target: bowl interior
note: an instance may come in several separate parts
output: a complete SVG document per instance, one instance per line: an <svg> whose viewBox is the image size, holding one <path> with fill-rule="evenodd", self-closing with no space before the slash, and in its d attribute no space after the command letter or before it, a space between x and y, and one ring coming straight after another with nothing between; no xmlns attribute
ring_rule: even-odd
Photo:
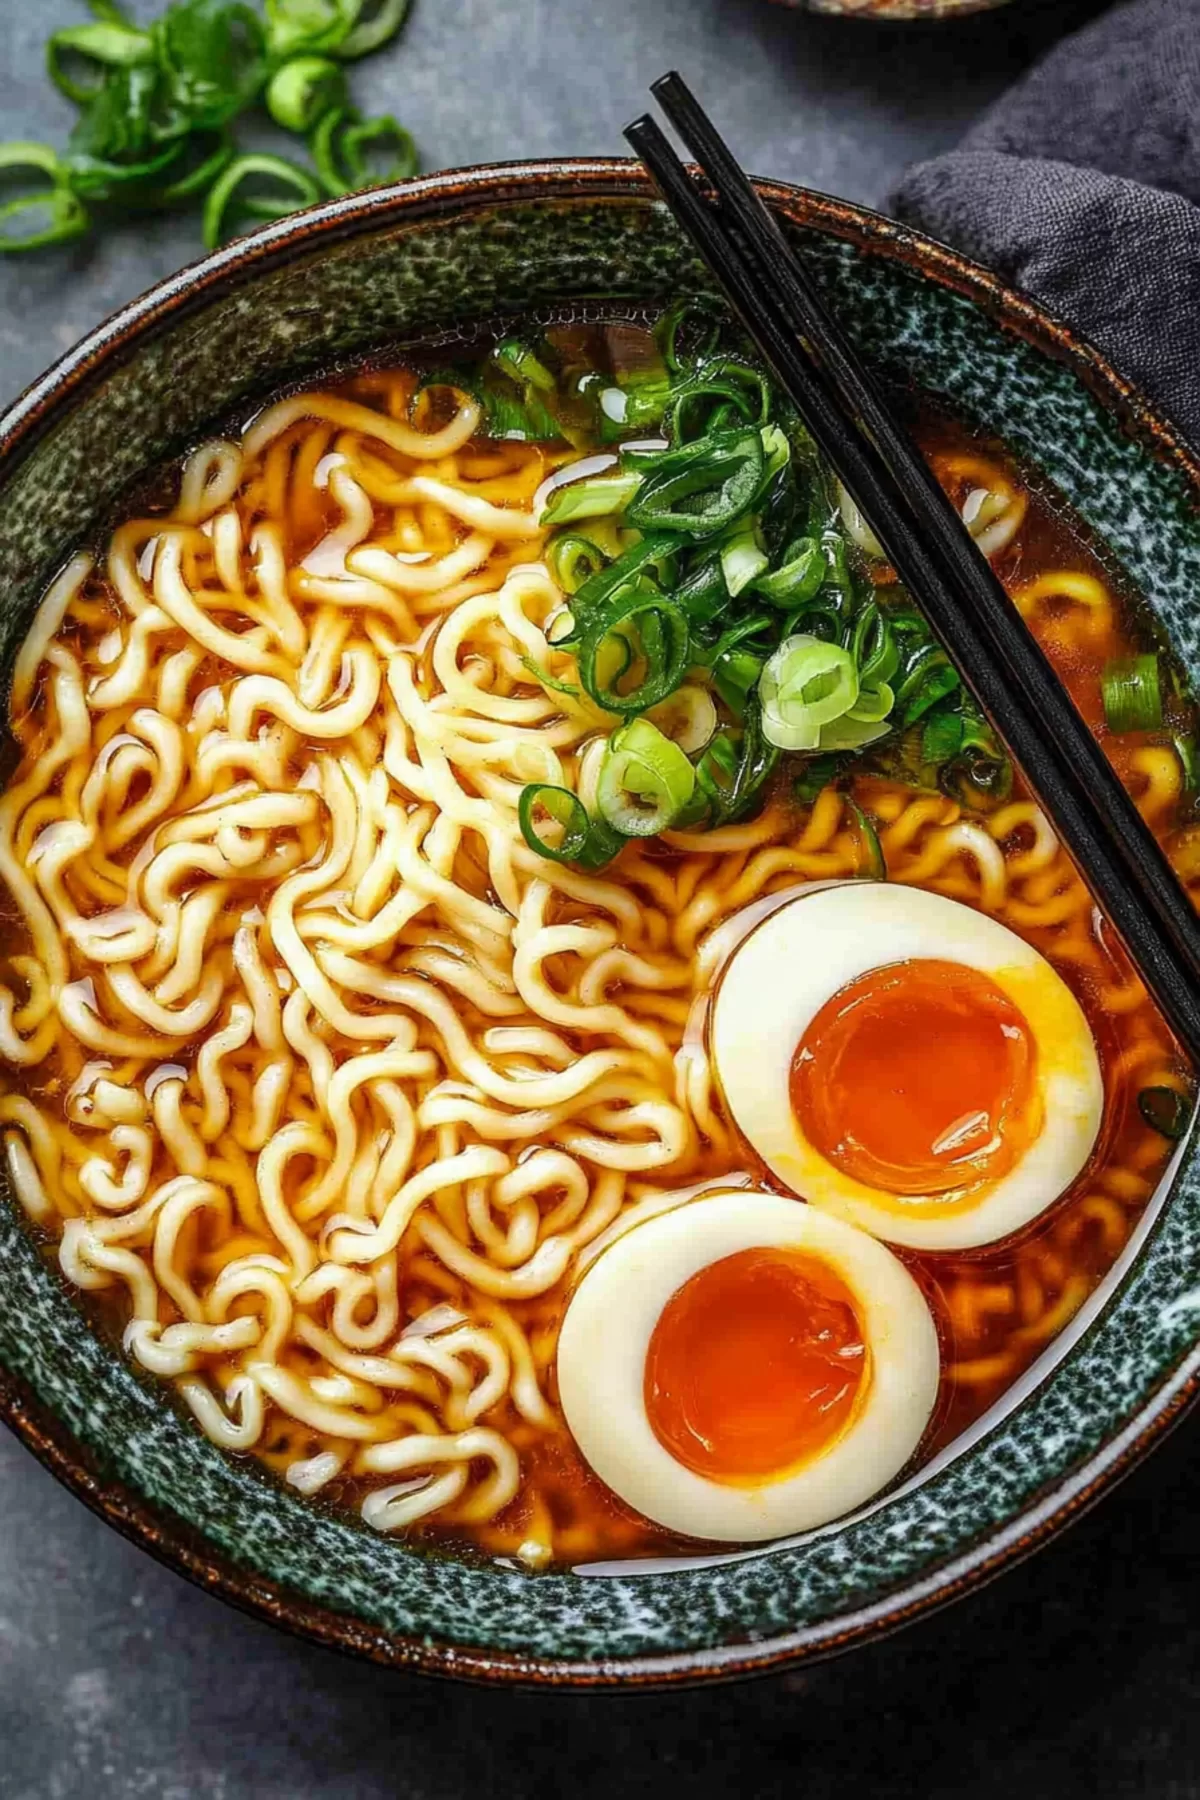
<svg viewBox="0 0 1200 1800"><path fill-rule="evenodd" d="M7 1197L0 1198L0 1410L118 1522L233 1598L376 1657L472 1675L627 1677L729 1672L857 1637L991 1565L1104 1477L1191 1379L1200 1290L1200 1178L1187 1153L1102 1291L1009 1402L917 1479L855 1519L789 1545L688 1566L532 1576L415 1552L308 1504L213 1447L118 1356L66 1292ZM370 230L302 223L263 234L264 250L226 256L223 273L175 285L143 311L159 322L140 336L117 329L97 375L88 358L65 377L74 401L56 410L0 487L0 657L7 669L45 582L68 553L98 530L130 487L214 424L249 412L262 395L336 367L499 314L552 312L581 302L653 304L709 283L669 219L617 164L417 185L418 200L374 202ZM912 268L867 218L779 191L833 305L881 367L1001 437L1058 486L1149 598L1185 663L1200 678L1200 533L1189 475L1128 433L1078 373L994 318L984 282L973 299Z"/></svg>

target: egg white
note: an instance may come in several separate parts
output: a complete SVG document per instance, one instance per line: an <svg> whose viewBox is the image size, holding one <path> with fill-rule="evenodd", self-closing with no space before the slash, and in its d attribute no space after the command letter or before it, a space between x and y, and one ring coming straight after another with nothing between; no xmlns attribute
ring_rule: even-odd
<svg viewBox="0 0 1200 1800"><path fill-rule="evenodd" d="M890 1242L921 1249L956 1250L992 1243L1020 1229L1058 1199L1084 1167L1098 1137L1105 1093L1094 1041L1082 1010L1065 983L1034 948L994 919L938 894L897 884L856 881L809 892L765 919L738 947L723 972L712 1013L710 1051L719 1083L738 1128L776 1176L802 1198ZM961 964L988 977L1024 1015L1036 1048L1033 1078L1040 1120L1033 1139L1004 1175L963 1195L900 1196L860 1182L828 1161L807 1139L792 1108L789 1077L797 1049L814 1016L840 989L869 971L911 959L936 959Z"/></svg>
<svg viewBox="0 0 1200 1800"><path fill-rule="evenodd" d="M559 1394L568 1426L588 1464L615 1493L647 1518L682 1535L720 1541L761 1541L814 1528L853 1510L890 1482L915 1452L935 1404L940 1377L936 1328L920 1290L900 1261L877 1240L825 1213L778 1195L727 1189L687 1202L638 1226L614 1242L590 1267L573 1294L562 1325L557 1356ZM654 1434L644 1403L645 1363L652 1335L667 1302L696 1272L736 1252L765 1247L795 1250L822 1261L851 1292L867 1351L867 1369L855 1408L838 1438L797 1470L744 1485L712 1481L679 1463Z"/></svg>

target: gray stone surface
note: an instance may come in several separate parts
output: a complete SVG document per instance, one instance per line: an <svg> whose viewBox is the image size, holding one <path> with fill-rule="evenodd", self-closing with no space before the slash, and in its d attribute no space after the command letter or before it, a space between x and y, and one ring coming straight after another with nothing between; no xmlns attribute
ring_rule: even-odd
<svg viewBox="0 0 1200 1800"><path fill-rule="evenodd" d="M962 1797L984 1800L1200 1796L1200 1635L1195 1604L1198 1424L1190 1424L1087 1522L998 1584L896 1638L821 1669L722 1691L627 1700L485 1694L396 1678L288 1640L193 1590L103 1528L7 1436L0 1436L0 1795L1 1799L338 1800L458 1800L458 1796L657 1795L666 1787L827 1800ZM405 44L355 73L364 107L397 112L416 131L429 167L518 155L621 151L620 130L653 75L676 63L713 103L751 166L877 204L903 163L946 146L1045 42L1098 7L1089 0L1047 0L946 27L885 28L792 15L761 0L420 0ZM198 252L192 219L107 234L93 246L0 265L0 401L12 396L103 314ZM10 136L61 136L69 119L41 75L41 43L48 28L82 14L69 0L0 0L0 129Z"/></svg>

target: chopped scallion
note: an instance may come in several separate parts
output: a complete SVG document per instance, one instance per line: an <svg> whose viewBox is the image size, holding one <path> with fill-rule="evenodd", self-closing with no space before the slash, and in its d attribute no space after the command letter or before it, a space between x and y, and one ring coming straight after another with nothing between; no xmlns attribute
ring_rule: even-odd
<svg viewBox="0 0 1200 1800"><path fill-rule="evenodd" d="M308 133L331 108L340 108L345 104L346 78L343 69L329 58L308 55L295 58L283 64L272 76L266 91L266 105L271 116L282 128L301 134Z"/></svg>
<svg viewBox="0 0 1200 1800"><path fill-rule="evenodd" d="M1159 729L1164 721L1158 655L1152 652L1110 662L1101 676L1101 688L1106 721L1110 730L1116 734Z"/></svg>
<svg viewBox="0 0 1200 1800"><path fill-rule="evenodd" d="M636 474L615 473L590 477L577 482L565 483L554 489L542 513L540 523L544 525L559 524L581 519L599 517L624 510L642 485L642 477Z"/></svg>
<svg viewBox="0 0 1200 1800"><path fill-rule="evenodd" d="M546 560L556 584L568 595L572 595L590 578L605 566L606 559L595 543L590 539L578 533L564 532L553 537L546 550Z"/></svg>
<svg viewBox="0 0 1200 1800"><path fill-rule="evenodd" d="M763 730L768 742L784 750L815 750L822 746L822 730L848 714L858 697L859 683L853 659L847 650L804 633L786 638L764 666L759 686L763 712Z"/></svg>
<svg viewBox="0 0 1200 1800"><path fill-rule="evenodd" d="M608 862L621 846L622 838L602 821L592 819L578 797L566 789L546 784L530 784L523 789L518 804L518 821L525 841L538 855L557 863L573 863L586 868L598 868Z"/></svg>
<svg viewBox="0 0 1200 1800"><path fill-rule="evenodd" d="M735 531L721 542L720 563L727 593L731 598L735 598L768 568L769 560L760 543L755 526L752 522Z"/></svg>
<svg viewBox="0 0 1200 1800"><path fill-rule="evenodd" d="M203 226L205 242L211 250L233 234L246 218L274 219L293 211L298 206L314 204L321 196L317 181L306 170L277 156L261 153L235 158L216 180L206 199Z"/></svg>
<svg viewBox="0 0 1200 1800"><path fill-rule="evenodd" d="M597 802L601 815L609 825L625 836L648 837L667 829L692 801L696 774L684 751L646 718L633 719L609 739L608 752L598 774Z"/></svg>
<svg viewBox="0 0 1200 1800"><path fill-rule="evenodd" d="M859 846L859 860L858 875L862 878L881 881L887 879L886 864L875 823L853 799L847 796L845 803Z"/></svg>

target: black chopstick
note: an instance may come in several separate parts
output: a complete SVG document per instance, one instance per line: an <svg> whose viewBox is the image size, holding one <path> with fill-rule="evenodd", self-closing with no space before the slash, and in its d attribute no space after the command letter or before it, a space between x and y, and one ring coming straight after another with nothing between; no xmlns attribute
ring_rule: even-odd
<svg viewBox="0 0 1200 1800"><path fill-rule="evenodd" d="M681 226L699 251L800 414L1021 767L1032 789L1124 943L1142 979L1194 1062L1200 1063L1200 921L1167 860L1031 633L829 313L807 275L703 112L676 74L655 83L655 90L697 155L716 195L716 205L694 181L652 118L643 115L626 132Z"/></svg>

